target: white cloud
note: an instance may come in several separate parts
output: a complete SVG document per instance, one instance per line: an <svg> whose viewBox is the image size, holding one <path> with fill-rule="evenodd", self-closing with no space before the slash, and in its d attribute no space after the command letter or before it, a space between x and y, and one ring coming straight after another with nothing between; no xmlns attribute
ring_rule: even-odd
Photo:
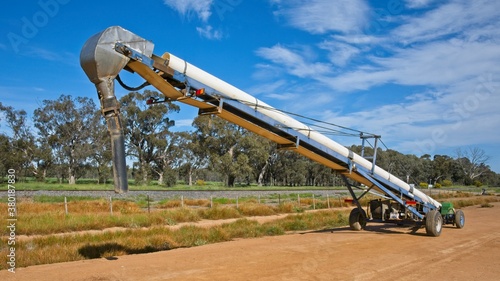
<svg viewBox="0 0 500 281"><path fill-rule="evenodd" d="M421 154L434 154L443 149L471 145L480 145L500 142L500 135L495 133L500 127L500 113L497 108L500 103L500 75L494 75L486 74L473 79L469 79L445 88L440 92L432 91L416 93L402 103L389 103L364 110L349 113L341 112L328 112L326 121L382 135L384 141L392 148L404 153ZM357 141L349 138L345 144L349 145Z"/></svg>
<svg viewBox="0 0 500 281"><path fill-rule="evenodd" d="M498 44L500 40L500 23L494 19L500 9L493 10L491 5L477 5L476 2L456 0L414 17L405 16L399 18L402 24L387 35L378 37L353 35L334 35L317 45L328 52L327 56L332 64L320 61L304 60L299 51L277 45L271 48L262 48L258 50L259 55L282 67L290 74L300 77L310 77L337 91L348 92L359 90L368 90L375 86L390 84L436 87L442 87L478 76L488 72L500 73L500 53L498 53ZM350 65L352 58L362 57L364 64ZM402 46L398 40L413 44ZM493 4L488 0L479 0L484 4ZM374 56L374 48L378 48L378 56ZM307 68L307 72L299 71Z"/></svg>
<svg viewBox="0 0 500 281"><path fill-rule="evenodd" d="M274 100L285 101L291 101L296 100L301 96L293 93L271 93L266 95L266 98Z"/></svg>
<svg viewBox="0 0 500 281"><path fill-rule="evenodd" d="M384 58L372 57L371 60L376 66L369 70L358 69L335 77L323 77L324 82L333 88L342 91L365 90L375 86L390 83L405 85L444 86L484 74L485 71L500 71L500 57L497 44L477 42L465 43L458 45L450 41L442 41L424 45L418 48L406 49L399 49L394 56Z"/></svg>
<svg viewBox="0 0 500 281"><path fill-rule="evenodd" d="M491 132L497 131L500 126L500 112L490 109L490 103L500 103L500 96L494 95L467 110L467 97L471 94L465 91L457 93L448 88L447 94L439 98L412 102L401 104L388 104L368 110L333 116L328 120L335 123L382 135L382 139L390 148L405 153L420 155L428 153L432 155L447 149L473 145L481 146L490 143L500 143L500 135ZM350 138L342 140L344 145L359 144L359 140Z"/></svg>
<svg viewBox="0 0 500 281"><path fill-rule="evenodd" d="M30 56L37 57L41 58L45 60L54 61L60 60L61 58L60 54L56 52L50 50L37 47L29 47L29 48L26 53L26 54Z"/></svg>
<svg viewBox="0 0 500 281"><path fill-rule="evenodd" d="M315 77L318 75L325 75L331 71L331 66L327 63L311 62L307 61L307 52L302 50L293 50L278 44L270 48L265 47L259 48L256 52L258 56L271 61L275 64L284 67L288 73L302 78L309 77Z"/></svg>
<svg viewBox="0 0 500 281"><path fill-rule="evenodd" d="M426 153L433 154L462 146L479 145L495 145L500 143L500 134L495 133L500 127L500 55L499 51L500 35L500 2L492 0L417 1L406 2L408 8L421 9L392 16L384 34L366 35L359 33L361 25L354 24L354 28L350 29L333 25L322 15L308 19L303 18L311 9L327 1L313 1L310 10L296 1L287 2L275 0L279 14L287 19L294 27L324 36L314 46L313 55L303 55L301 41L292 47L281 44L258 49L257 54L268 62L260 64L274 80L293 81L293 85L281 84L276 90L298 97L292 100L285 100L283 107L309 116L321 113L320 119L381 135L390 148L419 155ZM359 139L350 138L344 145L359 144ZM295 77L285 77L285 73ZM295 102L300 99L308 102ZM351 93L346 96L339 93Z"/></svg>
<svg viewBox="0 0 500 281"><path fill-rule="evenodd" d="M420 43L433 40L440 39L459 34L463 34L464 30L487 25L498 22L498 12L500 9L500 2L495 0L478 0L474 1L462 0L455 0L450 2L429 11L420 16L404 18L406 22L394 30L391 34L395 39L400 41L405 44Z"/></svg>
<svg viewBox="0 0 500 281"><path fill-rule="evenodd" d="M274 80L270 83L259 83L248 90L247 92L255 96L262 94L271 93L276 93L280 92L280 89L287 84L286 80L282 79L278 80Z"/></svg>
<svg viewBox="0 0 500 281"><path fill-rule="evenodd" d="M303 60L299 55L288 49L284 47L278 44L270 48L262 47L256 51L256 54L277 64L281 64L287 66L291 66L299 63L302 64Z"/></svg>
<svg viewBox="0 0 500 281"><path fill-rule="evenodd" d="M207 22L212 13L211 11L211 7L213 3L213 0L164 0L164 4L177 11L183 16L191 17L194 13L201 21Z"/></svg>
<svg viewBox="0 0 500 281"><path fill-rule="evenodd" d="M32 46L27 46L24 51L22 49L21 54L35 59L39 59L63 63L67 65L74 66L78 66L78 57L74 53L62 51L55 51L44 48Z"/></svg>
<svg viewBox="0 0 500 281"><path fill-rule="evenodd" d="M382 38L364 34L357 34L355 35L334 35L332 38L338 41L340 41L351 44L357 45L372 44L377 44L384 40Z"/></svg>
<svg viewBox="0 0 500 281"><path fill-rule="evenodd" d="M406 0L406 7L410 8L411 9L425 8L426 7L433 3L436 0Z"/></svg>
<svg viewBox="0 0 500 281"><path fill-rule="evenodd" d="M317 34L322 34L327 32L334 31L345 33L356 33L362 29L366 21L368 15L369 9L368 5L362 0L314 0L308 1L291 0L287 1L271 1L279 7L275 12L275 15L283 17L293 26L306 31Z"/></svg>
<svg viewBox="0 0 500 281"><path fill-rule="evenodd" d="M260 63L256 65L255 64L256 71L252 74L252 78L256 80L263 81L281 79L280 77L283 71L282 70L278 65L266 63Z"/></svg>
<svg viewBox="0 0 500 281"><path fill-rule="evenodd" d="M357 55L361 52L360 49L349 44L339 42L335 41L323 41L319 46L320 48L328 51L329 55L330 61L336 65L341 66L345 66L351 59L353 57Z"/></svg>
<svg viewBox="0 0 500 281"><path fill-rule="evenodd" d="M210 25L208 25L204 27L197 27L196 29L200 35L201 36L208 39L213 40L218 40L222 39L223 35L222 31L218 30L214 30L212 26Z"/></svg>

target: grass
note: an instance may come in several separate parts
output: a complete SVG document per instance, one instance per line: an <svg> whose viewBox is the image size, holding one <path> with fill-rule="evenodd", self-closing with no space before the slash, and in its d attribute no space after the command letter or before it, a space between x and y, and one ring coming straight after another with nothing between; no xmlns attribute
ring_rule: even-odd
<svg viewBox="0 0 500 281"><path fill-rule="evenodd" d="M459 198L470 197L475 196L475 194L471 192L465 191L451 191L441 190L435 191L435 190L429 193L429 194L434 200L453 198Z"/></svg>
<svg viewBox="0 0 500 281"><path fill-rule="evenodd" d="M227 187L219 182L206 182L202 185L194 185L190 186L183 183L179 183L172 187L161 186L153 182L151 184L144 186L134 184L133 180L129 180L129 190L136 190L140 191L149 190L233 190L237 191L244 190L311 190L338 189L345 189L345 187L327 187L305 186L259 186L255 185L235 187ZM80 190L100 190L107 191L115 189L113 183L99 184L95 181L85 179L77 181L77 183L73 185L66 183L59 183L55 180L47 180L46 182L28 181L18 181L15 185L17 190ZM7 184L0 184L0 190L7 190Z"/></svg>
<svg viewBox="0 0 500 281"><path fill-rule="evenodd" d="M478 197L473 197L465 199L448 200L452 202L454 207L459 209L462 208L470 206L479 205L481 206L486 204L487 205L490 203L495 202L499 202L500 198L496 197L486 196L476 196Z"/></svg>
<svg viewBox="0 0 500 281"><path fill-rule="evenodd" d="M173 187L167 187L158 185L154 180L147 186L135 185L134 179L128 181L130 190L218 190L323 190L327 189L340 190L345 190L345 186L337 186L333 187L319 186L257 186L256 184L248 185L238 185L234 187L227 188L220 182L201 181L201 184L194 183L191 187L181 180ZM97 181L93 179L78 179L76 185L71 185L65 182L61 183L55 178L48 178L43 182L39 182L32 178L26 178L16 182L15 186L17 190L107 190L114 190L113 182L109 181L104 184L97 184ZM489 193L500 193L500 188L487 186L478 188L471 186L452 186L448 188L436 189L431 189L430 192L438 192L449 189L473 192L480 192L482 188L486 188ZM0 179L0 190L7 190L7 186L4 179ZM421 191L427 191L424 187Z"/></svg>
<svg viewBox="0 0 500 281"><path fill-rule="evenodd" d="M159 206L169 205L169 208L163 209L159 208L149 213L137 203L123 200L113 200L113 214L110 210L110 202L104 199L92 200L68 201L67 205L68 213L66 214L65 204L57 198L53 200L42 200L43 203L26 200L17 202L18 218L16 233L20 235L41 235L92 230L101 230L114 227L136 228L169 225L174 225L185 222L195 222L203 219L212 220L239 218L246 216L263 216L281 213L288 213L303 212L304 208L294 203L284 203L280 205L269 205L253 203L241 203L237 209L234 205L221 205L217 204L212 208L203 207L191 208L187 207L179 208L177 204L173 204L169 201ZM7 203L0 203L0 210L7 210ZM205 205L205 201L193 200L192 204L197 203ZM7 212L3 212L0 218L6 220ZM49 201L53 203L45 203Z"/></svg>
<svg viewBox="0 0 500 281"><path fill-rule="evenodd" d="M93 234L88 233L59 236L46 236L19 240L16 244L17 267L18 267L95 258L107 258L120 255L146 253L173 249L181 247L190 247L232 240L238 238L249 238L273 235L284 235L286 231L327 228L346 225L347 211L341 212L331 210L307 214L303 214L263 224L243 218L234 222L208 228L202 228L194 226L184 226L176 230L172 230L162 227L152 227L148 229L128 229L124 231L112 231ZM0 269L4 269L6 265L7 248L3 246L0 250ZM2 237L2 244L5 245L6 239Z"/></svg>
<svg viewBox="0 0 500 281"><path fill-rule="evenodd" d="M112 200L112 215L109 201L104 199L94 199L78 197L68 197L66 207L63 202L65 197L59 196L52 197L44 196L39 196L32 199L19 199L17 205L19 217L17 230L19 235L47 234L91 230L100 230L113 227L135 228L168 225L174 225L184 222L194 222L204 219L216 220L220 219L239 218L249 216L266 216L287 213L301 213L308 209L322 209L353 206L336 198L323 198L318 196L313 199L301 194L300 205L292 194L293 201L282 200L280 204L259 204L254 197L240 198L237 209L234 201L228 200L215 200L213 208L209 208L210 201L206 199L186 199L183 204L185 208L179 208L182 204L180 200L173 199L157 202L150 202L152 211L148 213L143 198L139 198L136 202L124 200ZM492 202L485 196L477 196L471 197L471 193L453 192L451 193L444 193L437 200L442 201L452 201L457 208ZM363 197L361 204L365 206L370 199L370 195ZM5 202L0 204L0 209L7 210L7 206ZM7 212L1 212L0 218L6 220Z"/></svg>
<svg viewBox="0 0 500 281"><path fill-rule="evenodd" d="M66 197L67 202L74 201L82 201L95 200L95 198L86 196L53 196L41 195L36 195L35 197L34 195L32 200L35 202L44 203L62 203L65 201L65 197Z"/></svg>

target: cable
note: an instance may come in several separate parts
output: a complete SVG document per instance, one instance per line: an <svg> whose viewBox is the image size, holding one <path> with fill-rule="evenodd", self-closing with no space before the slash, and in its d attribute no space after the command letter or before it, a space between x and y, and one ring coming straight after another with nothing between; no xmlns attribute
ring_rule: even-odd
<svg viewBox="0 0 500 281"><path fill-rule="evenodd" d="M129 91L138 91L144 88L145 87L150 85L150 83L149 82L145 82L139 86L137 87L131 87L125 84L121 79L119 75L117 75L116 79L121 86L125 89Z"/></svg>
<svg viewBox="0 0 500 281"><path fill-rule="evenodd" d="M381 139L379 139L380 141L387 150L389 149Z"/></svg>
<svg viewBox="0 0 500 281"><path fill-rule="evenodd" d="M291 112L271 107L259 105L257 103L253 103L240 100L231 98L227 98L225 99L233 100L252 107L261 108L266 110L279 112L298 117L304 119L313 121L319 123L325 124L336 127L346 130L358 133L358 134L351 134L337 130L309 123L308 125L329 130L333 132L337 132L341 133L341 135L358 137L360 134L369 135L375 136L375 134L369 133L339 125L333 123L327 122L317 119L311 118L306 116Z"/></svg>

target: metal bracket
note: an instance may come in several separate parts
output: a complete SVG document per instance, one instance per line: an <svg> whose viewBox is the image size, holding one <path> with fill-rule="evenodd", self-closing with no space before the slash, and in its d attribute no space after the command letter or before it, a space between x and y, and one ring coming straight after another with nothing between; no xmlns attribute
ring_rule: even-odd
<svg viewBox="0 0 500 281"><path fill-rule="evenodd" d="M220 101L219 102L218 106L215 106L207 108L200 108L198 112L198 115L205 115L220 114L222 111L224 102L222 98L218 100Z"/></svg>
<svg viewBox="0 0 500 281"><path fill-rule="evenodd" d="M280 150L294 150L298 148L299 147L300 139L298 136L292 136L288 138L292 143L286 144L277 144L277 149Z"/></svg>
<svg viewBox="0 0 500 281"><path fill-rule="evenodd" d="M122 43L118 42L115 45L115 51L134 60L139 61L149 66L149 67L153 67L155 61L151 58L133 49Z"/></svg>
<svg viewBox="0 0 500 281"><path fill-rule="evenodd" d="M348 159L347 158L348 162L349 174L351 174L354 169L354 171L356 170L356 166L354 160L353 162L354 155L353 151L349 150Z"/></svg>
<svg viewBox="0 0 500 281"><path fill-rule="evenodd" d="M367 192L363 193L360 197L356 197L356 196L352 187L354 187L349 182L346 176L342 174L341 176L345 183L352 198L353 198L353 202L355 203L357 207L360 211L360 214L364 215L364 219L366 220L367 218L365 212L361 212L364 210L363 209L359 201Z"/></svg>
<svg viewBox="0 0 500 281"><path fill-rule="evenodd" d="M368 160L371 160L372 162L372 167L371 172L373 175L376 164L377 153L378 147L378 140L382 137L379 135L363 135L363 133L361 133L360 137L362 140L361 153L361 157L363 157ZM365 143L368 138L374 138L375 140L373 150L373 156L365 156Z"/></svg>

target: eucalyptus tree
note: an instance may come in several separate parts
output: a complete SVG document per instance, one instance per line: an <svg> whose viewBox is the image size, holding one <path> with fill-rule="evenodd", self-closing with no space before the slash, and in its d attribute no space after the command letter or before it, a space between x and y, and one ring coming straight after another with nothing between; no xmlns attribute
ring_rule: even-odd
<svg viewBox="0 0 500 281"><path fill-rule="evenodd" d="M92 138L91 129L95 124L95 113L97 110L95 103L89 98L85 97L79 97L73 98L68 95L62 95L56 100L45 100L42 102L43 106L35 110L34 115L34 124L39 132L39 138L43 140L51 149L50 157L53 157L56 165L62 168L61 172L65 171L70 184L75 184L77 179L88 162L89 156L92 149Z"/></svg>
<svg viewBox="0 0 500 281"><path fill-rule="evenodd" d="M0 112L2 112L5 118L5 122L10 129L10 134L7 135L9 140L10 148L9 152L4 156L9 159L3 159L10 162L10 168L13 168L17 170L19 174L26 174L27 171L30 174L36 174L36 168L33 163L37 149L35 138L31 128L28 123L28 113L24 110L17 110L10 106L5 106L0 103Z"/></svg>
<svg viewBox="0 0 500 281"><path fill-rule="evenodd" d="M105 124L105 122L100 111L96 111L93 118L93 126L89 127L89 130L91 130L91 139L92 137L91 150L89 156L91 165L97 173L97 184L106 183L107 179L111 176L112 169L111 168L112 153L111 152L111 142L109 133Z"/></svg>
<svg viewBox="0 0 500 281"><path fill-rule="evenodd" d="M209 116L203 115L195 118L193 125L196 130L196 140L199 144L198 155L205 155L206 159L209 159L209 168L222 175L227 186L233 186L237 180L248 185L255 180L262 178L261 174L265 172L266 164L268 160L270 151L271 143L259 136L249 131L215 116Z"/></svg>
<svg viewBox="0 0 500 281"><path fill-rule="evenodd" d="M474 180L490 170L488 165L486 164L490 158L483 149L476 147L470 147L466 149L460 148L456 150L456 160L464 175L466 180L466 184L471 184Z"/></svg>
<svg viewBox="0 0 500 281"><path fill-rule="evenodd" d="M33 161L33 156L36 149L36 145L34 141L34 137L27 125L27 113L23 110L16 110L10 106L5 106L0 103L0 118L5 119L5 122L10 129L10 132L3 133L2 146L4 151L2 151L2 159L5 170L10 169L15 169L19 175L21 174L25 174L26 170L30 169L34 172L32 161Z"/></svg>
<svg viewBox="0 0 500 281"><path fill-rule="evenodd" d="M191 186L193 185L193 178L195 174L199 169L207 167L208 163L208 156L207 152L203 147L200 142L199 137L196 132L176 132L175 135L177 148L180 155L179 159L180 161L179 166L181 169L188 185Z"/></svg>
<svg viewBox="0 0 500 281"><path fill-rule="evenodd" d="M184 139L185 136L184 132L168 132L165 137L155 151L154 155L154 159L151 166L152 167L152 171L156 173L158 177L158 184L162 185L171 186L176 184L179 169L186 161L186 157L188 157L188 151L185 145L189 145L188 140Z"/></svg>
<svg viewBox="0 0 500 281"><path fill-rule="evenodd" d="M151 105L146 104L149 99L159 100L163 100L163 95L155 91L146 90L142 93L136 92L131 92L120 99L122 116L123 116L124 132L126 143L128 156L136 159L138 166L134 176L137 184L147 185L152 178L155 172L160 178L165 170L164 163L159 165L165 158L166 153L171 132L168 130L176 124L168 116L169 113L179 111L179 107L171 102L158 103Z"/></svg>
<svg viewBox="0 0 500 281"><path fill-rule="evenodd" d="M209 168L218 173L224 177L224 182L226 186L233 186L237 177L243 175L248 175L251 169L248 162L248 157L241 153L241 148L239 144L247 133L243 128L212 115L201 115L194 119L193 125L196 130L198 140L200 145L204 150L205 156L209 161Z"/></svg>

